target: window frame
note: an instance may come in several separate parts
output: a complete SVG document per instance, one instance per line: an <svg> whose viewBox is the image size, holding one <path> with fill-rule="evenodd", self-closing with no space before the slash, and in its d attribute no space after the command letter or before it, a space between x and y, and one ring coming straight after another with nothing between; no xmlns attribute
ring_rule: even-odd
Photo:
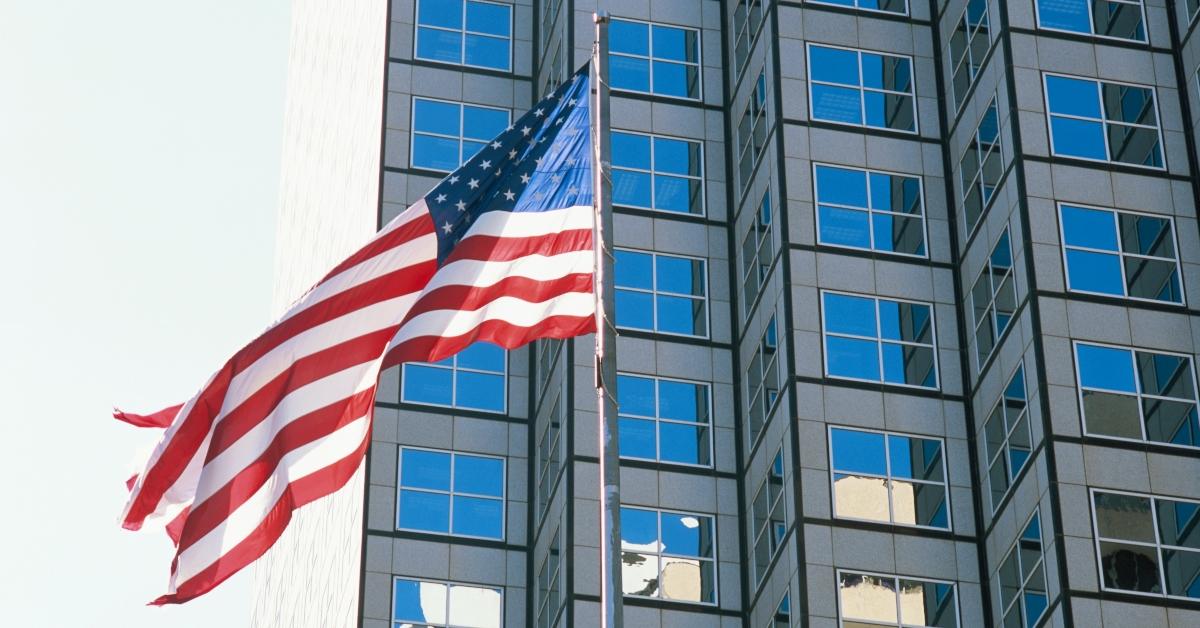
<svg viewBox="0 0 1200 628"><path fill-rule="evenodd" d="M1006 334L1016 322L1016 314L1021 305L1016 291L1015 254L1013 247L1010 227L1006 224L1005 228L992 246L981 270L972 283L968 295L973 337L975 366L977 371L981 371L983 367L999 347ZM1005 325L1001 328L999 322L999 311L997 303L1006 284L1011 288L1013 308ZM998 281L994 280L996 276L993 259L1002 241L1008 246L1009 265ZM986 278L989 284L988 301L984 307L986 311L984 320L979 319L980 306L975 299L975 287ZM984 324L991 326L992 344L987 353L982 355L979 339L979 333Z"/></svg>
<svg viewBox="0 0 1200 628"><path fill-rule="evenodd" d="M936 303L896 297L887 297L873 294L857 293L842 290L820 289L818 294L821 325L823 372L825 378L838 380L864 382L886 386L892 386L920 390L941 390L942 382L940 375L940 361L936 319ZM932 341L930 345L899 340L885 340L889 343L910 346L929 346L932 350L934 378L937 384L933 386L921 386L913 384L885 381L884 376L882 344L884 342L880 330L879 301L888 301L905 304L925 306L929 308L930 316L930 336ZM875 302L875 321L876 335L873 339L862 336L852 336L835 332L833 336L864 340L873 340L876 344L879 361L880 380L876 380L829 374L829 353L826 348L826 339L829 334L826 325L825 298L826 294L868 299Z"/></svg>
<svg viewBox="0 0 1200 628"><path fill-rule="evenodd" d="M733 10L729 23L733 25L730 30L735 32L730 46L735 68L734 77L740 77L748 65L751 54L766 23L770 0L732 0ZM746 10L745 17L741 27L737 26L737 12L739 8L744 6ZM745 58L738 59L739 50L738 45L744 37L746 41ZM751 27L751 18L753 6L758 6L758 24ZM765 9L764 4L768 5Z"/></svg>
<svg viewBox="0 0 1200 628"><path fill-rule="evenodd" d="M623 203L612 203L618 206L647 211L670 216L689 216L702 218L707 216L706 163L705 141L696 139L650 132L645 132L611 128L609 133L643 137L649 139L650 148L649 159L651 168L645 169L618 165L610 162L610 180L612 171L620 170L650 175L650 188L651 206L634 205ZM666 172L662 172L662 176L698 181L700 192L699 213L673 211L654 207L656 199L656 188L655 183L660 173L655 166L655 139L662 139L696 145L699 150L698 162L700 167L698 176Z"/></svg>
<svg viewBox="0 0 1200 628"><path fill-rule="evenodd" d="M656 97L688 102L704 102L703 28L622 16L610 16L610 20L641 24L647 25L648 32L647 47L648 52L646 56L609 50L609 57L613 55L648 61L649 91L612 87L611 91L617 93L644 94ZM695 66L697 73L697 93L695 97L666 94L655 91L654 64L655 60L686 66ZM694 32L696 36L697 59L695 63L654 56L653 41L653 26Z"/></svg>
<svg viewBox="0 0 1200 628"><path fill-rule="evenodd" d="M976 122L969 141L957 160L958 181L961 188L958 201L962 206L963 223L966 229L964 242L970 240L979 228L994 203L1008 167L1004 159L1004 138L997 92L992 97ZM986 163L993 153L997 155L1000 162L1000 176L987 198L982 198L983 190L985 185ZM996 117L996 136L994 141L988 143L988 148L985 152L980 149L985 143L980 138L980 131L983 127L984 119L994 108ZM978 185L981 193L981 203L978 216L972 223L967 215L968 198ZM963 165L968 153L976 150L976 167L973 171L969 184L963 181Z"/></svg>
<svg viewBox="0 0 1200 628"><path fill-rule="evenodd" d="M614 318L613 324L616 329L661 335L670 337L710 339L712 332L711 305L710 301L711 291L707 258L626 247L614 247L613 252L620 251L648 255L652 258L651 285L650 289L617 286L614 273L614 290L626 290L656 296L660 294L658 290L657 261L659 257L669 257L701 262L703 270L702 274L704 295L700 297L669 292L661 293L669 296L704 301L705 334L685 334L659 330L657 299L652 297L654 329L619 326Z"/></svg>
<svg viewBox="0 0 1200 628"><path fill-rule="evenodd" d="M774 411L785 392L787 384L786 365L781 365L780 350L778 312L773 312L764 325L748 365L743 372L743 379L746 383L746 391L745 404L747 436L747 451L751 451L763 436L770 421L774 415ZM751 417L755 409L755 404L761 393L763 399L761 423L756 432ZM760 367L760 371L756 376L761 385L751 389L750 368L756 361ZM771 389L768 376L773 370L775 374L775 399L767 399L766 396ZM764 361L761 356L765 354L766 347L773 349L769 361ZM773 335L775 339L773 347L766 341Z"/></svg>
<svg viewBox="0 0 1200 628"><path fill-rule="evenodd" d="M995 41L991 32L990 2L986 0L981 0L984 4L983 18L979 23L972 25L968 20L971 0L967 0L964 6L962 14L955 24L956 32L961 26L965 36L965 44L962 58L957 60L953 58L953 50L950 46L953 39L953 30L948 38L947 43L947 48L950 64L950 85L951 95L954 101L954 110L959 112L966 103L966 98L983 68L983 61L989 58L993 50ZM973 59L971 43L973 39L981 30L985 30L987 34L988 46L979 60L978 71L972 72L973 63L977 60ZM964 92L961 97L956 91L954 78L959 70L965 67L968 72L968 81Z"/></svg>
<svg viewBox="0 0 1200 628"><path fill-rule="evenodd" d="M515 17L516 6L510 3L487 0L462 0L462 29L452 29L447 27L423 24L420 21L420 6L422 2L437 2L441 0L416 0L413 4L413 28L412 59L421 61L446 65L466 67L496 72L510 73L514 71L513 62L515 43ZM503 7L508 10L509 35L505 38L492 34L468 31L466 15L469 2ZM458 63L443 60L426 58L419 55L420 41L420 34L422 27L445 32L458 33L461 38L459 54L461 59ZM466 42L468 34L493 39L506 39L508 43L508 54L504 68L500 68L466 63Z"/></svg>
<svg viewBox="0 0 1200 628"><path fill-rule="evenodd" d="M751 527L749 531L750 546L748 550L751 567L750 574L756 591L765 582L769 567L784 548L783 540L787 537L787 502L786 498L787 476L783 445L781 444L772 458L763 479L754 492L749 504ZM760 527L756 517L755 508L758 497L765 490L767 495L767 514ZM760 541L766 541L772 546L763 564L759 565L757 548ZM779 461L778 492L772 500L770 489L777 461ZM782 532L776 536L772 516L780 508ZM762 570L761 576L758 569Z"/></svg>
<svg viewBox="0 0 1200 628"><path fill-rule="evenodd" d="M1200 506L1200 500L1117 489L1102 488L1088 486L1089 504L1097 569L1098 583L1101 591L1155 598L1195 602L1198 598L1169 594L1163 552L1175 549L1182 550L1194 554L1200 554L1195 548L1163 544L1161 536L1161 532L1158 522L1158 502L1163 501L1190 504ZM1163 593L1157 593L1107 587L1105 583L1101 546L1102 539L1108 542L1130 545L1153 549L1157 558L1157 575ZM1153 544L1143 541L1100 537L1095 499L1098 493L1104 493L1150 500L1151 525L1154 532L1155 540Z"/></svg>
<svg viewBox="0 0 1200 628"><path fill-rule="evenodd" d="M758 77L754 82L749 99L733 131L735 136L737 152L737 173L739 189L738 199L742 199L746 193L753 175L764 158L767 145L773 130L767 123L767 110L770 105L764 71L760 71ZM742 137L741 122L749 119L748 137ZM762 128L762 147L756 147L755 143L760 128ZM746 157L751 157L750 161L746 162ZM761 95L761 103L757 102ZM744 167L748 162L749 167Z"/></svg>
<svg viewBox="0 0 1200 628"><path fill-rule="evenodd" d="M711 562L713 569L713 598L712 602L683 600L663 597L661 583L656 589L656 595L651 596L631 594L622 592L622 598L629 598L664 601L670 603L708 607L720 607L720 584L719 539L717 527L717 517L715 513L692 512L674 509L621 503L619 509L632 509L656 513L657 533L657 540L662 541L662 515L667 514L688 517L705 518L709 520L710 528L712 554L711 558L703 557L686 556L679 554L666 554L660 549L653 552L634 551L638 554L653 554L658 560L658 568L656 572L661 579L662 561L665 557ZM618 544L623 544L623 539L618 539Z"/></svg>
<svg viewBox="0 0 1200 628"><path fill-rule="evenodd" d="M636 420L653 421L655 428L655 455L653 459L619 454L619 459L653 462L662 465L681 466L702 469L711 469L715 467L715 450L714 445L715 429L713 413L713 396L711 383L680 378L659 376L619 370L617 376L640 378L654 381L654 402L656 414L660 413L659 404L660 398L658 382L665 381L702 387L705 391L704 396L708 411L708 419L706 423L690 422L656 416L629 415L618 408L618 417L629 416ZM662 422L673 424L695 426L708 426L708 464L689 463L662 459L662 440L659 428Z"/></svg>
<svg viewBox="0 0 1200 628"><path fill-rule="evenodd" d="M565 511L559 526L551 537L544 560L534 569L534 585L532 625L538 628L543 626L552 627L557 626L560 615L565 615L566 600L570 597L566 592L565 579L567 569L563 567L569 553L563 550L562 535L566 524ZM553 571L549 573L550 588L543 591L542 575L550 560L557 553ZM549 595L556 584L559 588L557 604L551 609ZM542 615L545 610L549 615Z"/></svg>
<svg viewBox="0 0 1200 628"><path fill-rule="evenodd" d="M814 215L816 223L816 238L819 245L858 251L869 251L881 255L906 257L916 259L930 259L928 225L926 218L926 203L923 176L884 170L813 161L812 170ZM871 243L869 249L843 244L824 242L821 233L820 205L832 205L839 208L866 213L868 218L868 236ZM919 218L924 254L917 254L883 250L876 248L873 217L877 213L914 218ZM816 171L822 167L866 173L866 189L867 207L855 207L838 203L827 203L819 201L819 191ZM920 213L916 215L906 214L893 211L876 209L871 206L871 187L870 174L876 174L907 179L916 179L918 187Z"/></svg>
<svg viewBox="0 0 1200 628"><path fill-rule="evenodd" d="M890 579L895 586L897 606L896 605L897 620L894 625L898 628L912 626L902 622L903 616L901 612L899 589L899 580L906 580L938 585L948 585L951 590L951 597L954 603L955 628L963 628L958 582L931 578L910 576L894 573L885 573L865 570L846 568L835 568L835 581L837 609L837 619L839 628L844 628L846 622L841 583L844 574L873 577L883 579ZM892 623L883 623L876 620L849 619L854 622L878 623L881 627L892 627Z"/></svg>
<svg viewBox="0 0 1200 628"><path fill-rule="evenodd" d="M397 446L396 483L395 493L396 499L393 520L393 529L397 531L410 532L449 538L477 539L495 542L503 542L507 541L508 491L508 460L506 456L402 444ZM403 453L405 449L450 455L449 490L418 488L413 490L428 493L434 493L448 496L450 505L448 513L448 532L442 532L400 527L399 517L401 504L400 493L406 487L402 484L403 460ZM458 533L454 532L454 517L453 498L458 495L496 500L499 499L501 506L500 536L498 538ZM499 460L502 466L501 489L501 496L479 495L472 493L461 493L454 490L454 463L457 456L463 456Z"/></svg>
<svg viewBox="0 0 1200 628"><path fill-rule="evenodd" d="M899 53L862 49L839 45L807 41L805 45L805 54L808 109L809 120L819 122L852 128L874 129L883 132L919 136L921 131L920 126L918 99L916 87L917 82L914 56ZM912 101L913 129L909 130L874 126L867 124L866 99L864 95L866 91L884 94L908 96ZM911 92L900 92L892 90L865 87L863 83L863 63L862 58L864 54L905 59L909 65ZM857 56L859 83L856 87L843 83L833 83L812 79L812 51L814 47L854 52ZM813 84L846 89L856 89L859 94L860 114L863 121L859 124L816 117L813 90Z"/></svg>
<svg viewBox="0 0 1200 628"><path fill-rule="evenodd" d="M999 620L993 625L1004 626L1007 614L1015 607L1020 612L1021 626L1027 628L1041 625L1040 620L1048 614L1050 601L1046 562L1045 532L1039 506L1033 512L1019 529L1017 537L1004 553L992 577L996 581L997 609L999 613ZM1025 604L1025 596L1028 586L1041 569L1043 594L1046 598L1047 604L1031 625L1027 620L1027 608ZM1025 577L1025 568L1020 547L1026 530L1036 517L1038 524L1038 540L1039 554L1029 577ZM1004 604L1004 585L1000 574L1011 555L1016 557L1020 581L1018 591L1009 605Z"/></svg>
<svg viewBox="0 0 1200 628"><path fill-rule="evenodd" d="M410 135L408 156L409 160L409 166L414 169L442 173L451 173L455 170L443 170L426 166L420 166L415 164L416 143L411 140L416 136L421 135L445 139L452 139L458 142L460 162L456 169L461 167L469 161L473 155L463 157L463 142L469 140L462 135L465 127L465 107L471 107L505 112L508 119L508 124L512 125L512 110L508 108L477 104L440 98L412 95L410 102L409 131ZM416 109L417 100L421 100L456 105L459 110L459 136L453 136L417 130ZM487 140L478 140L483 144ZM476 141L472 138L468 141Z"/></svg>
<svg viewBox="0 0 1200 628"><path fill-rule="evenodd" d="M1005 380L1005 384L996 402L992 404L983 421L981 430L984 462L986 466L982 474L987 480L989 501L992 516L998 512L998 508L1012 491L1021 472L1030 464L1035 448L1033 440L1029 387L1025 371L1025 366L1023 360ZM1025 429L1029 436L1028 454L1019 469L1011 469L1011 444L1016 428L1023 420L1026 424ZM987 426L997 410L1004 407L1001 419L1004 423L1005 436L1003 444L995 456L989 455L987 441ZM1005 403L1008 398L1006 393L1019 372L1021 376L1024 408L1009 425ZM1006 469L1006 487L1000 496L996 498L991 478L991 468L1002 458Z"/></svg>
<svg viewBox="0 0 1200 628"><path fill-rule="evenodd" d="M566 377L564 376L560 384L560 392L550 407L544 429L538 430L535 435L534 448L534 502L535 506L534 511L539 524L543 521L554 496L555 490L565 469L565 461L567 457L566 444L569 438L564 432L568 427L568 418ZM543 434L548 439L550 456L544 456L541 445ZM557 463L558 468L551 473L551 463ZM554 427L554 420L558 420L558 428ZM546 494L541 495L544 487Z"/></svg>
<svg viewBox="0 0 1200 628"><path fill-rule="evenodd" d="M808 3L820 5L837 7L842 9L894 16L910 16L910 8L908 0L904 0L904 9L902 13L893 11L886 11L879 9L858 6L862 0L854 0L853 6L842 3L818 0L804 0Z"/></svg>
<svg viewBox="0 0 1200 628"><path fill-rule="evenodd" d="M1096 29L1095 4L1090 0L1084 0L1087 10L1089 26L1089 32L1072 31L1068 29L1058 28L1043 25L1040 13L1040 5L1042 0L1034 0L1035 27L1039 30L1100 39L1109 41L1128 42L1143 44L1149 44L1149 29L1144 0L1104 0L1110 3L1130 5L1138 5L1142 29L1144 35L1142 39L1118 37L1098 33Z"/></svg>
<svg viewBox="0 0 1200 628"><path fill-rule="evenodd" d="M445 609L447 622L441 625L453 627L454 625L449 622L451 599L449 593L449 587L460 586L469 588L498 591L500 599L498 619L503 626L505 615L505 601L506 585L489 585L478 583L471 583L418 576L410 576L393 574L392 578L390 602L391 610L387 623L390 628L400 625L406 620L396 620L396 602L395 589L397 581L402 580L412 582L445 585L447 589L446 604Z"/></svg>
<svg viewBox="0 0 1200 628"><path fill-rule="evenodd" d="M406 362L402 364L400 383L400 403L422 406L444 408L459 411L477 412L494 415L507 415L509 410L509 378L510 374L509 363L509 350L496 345L504 354L504 367L502 372L489 371L472 368L461 368L457 365L460 351L449 357L452 361L451 365L446 366L428 362ZM503 391L502 408L498 410L475 408L457 405L458 375L460 371L494 376L499 375L503 382ZM413 400L409 398L406 393L407 370L410 364L422 367L446 370L451 371L451 379L450 404L443 404L434 402Z"/></svg>
<svg viewBox="0 0 1200 628"><path fill-rule="evenodd" d="M1161 110L1158 102L1156 86L1122 81L1102 79L1056 72L1042 71L1043 104L1050 156L1057 158L1128 167L1150 171L1169 172ZM1066 119L1096 123L1100 123L1103 135L1106 158L1102 159L1059 153L1055 146L1052 122L1055 116ZM1103 86L1107 84L1141 89L1149 91L1155 112L1155 124L1152 128L1148 125L1122 122L1111 122L1105 116ZM1153 128L1157 134L1159 154L1162 161L1162 166L1150 166L1130 162L1113 160L1108 131L1110 125L1143 129ZM1056 77L1093 83L1096 87L1097 101L1100 111L1101 118L1091 118L1070 114L1052 113L1049 98L1048 77Z"/></svg>
<svg viewBox="0 0 1200 628"><path fill-rule="evenodd" d="M738 269L742 282L742 321L748 320L752 310L761 299L774 266L777 255L774 239L774 227L776 223L776 207L773 201L769 184L757 206L749 226L741 240L738 252ZM746 288L751 285L751 280L756 287L754 299L746 298ZM751 262L747 262L747 244L753 240L754 254ZM769 249L771 262L764 267L762 263L762 253ZM764 205L767 209L764 221Z"/></svg>

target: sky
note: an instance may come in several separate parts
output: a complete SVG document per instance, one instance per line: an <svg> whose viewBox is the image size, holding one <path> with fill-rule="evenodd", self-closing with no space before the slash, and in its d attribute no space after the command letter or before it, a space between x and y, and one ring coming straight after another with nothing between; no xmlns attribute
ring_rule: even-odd
<svg viewBox="0 0 1200 628"><path fill-rule="evenodd" d="M288 0L180 2L176 0L0 0L0 286L0 398L4 405L0 441L0 524L4 568L0 570L0 623L8 626L241 627L250 623L249 571L233 578L207 596L180 607L152 608L145 604L165 591L172 551L162 531L127 532L117 525L126 494L123 483L153 444L154 434L111 420L111 407L147 412L184 401L232 353L271 321L271 285L289 22Z"/></svg>

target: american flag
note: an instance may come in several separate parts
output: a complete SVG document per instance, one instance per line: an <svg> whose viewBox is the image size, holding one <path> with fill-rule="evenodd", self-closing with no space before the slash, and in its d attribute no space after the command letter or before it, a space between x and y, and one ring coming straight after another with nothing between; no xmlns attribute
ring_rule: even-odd
<svg viewBox="0 0 1200 628"><path fill-rule="evenodd" d="M588 74L586 68L545 98L424 197L385 226L371 241L328 273L265 332L236 353L187 403L145 416L118 412L115 417L138 426L167 428L141 474L132 478L122 526L135 530L152 520L162 521L176 546L168 591L153 604L181 603L203 594L265 553L286 529L293 510L342 488L358 467L368 446L376 385L381 369L404 362L441 360L480 340L513 349L538 338L565 338L594 331L592 177Z"/></svg>

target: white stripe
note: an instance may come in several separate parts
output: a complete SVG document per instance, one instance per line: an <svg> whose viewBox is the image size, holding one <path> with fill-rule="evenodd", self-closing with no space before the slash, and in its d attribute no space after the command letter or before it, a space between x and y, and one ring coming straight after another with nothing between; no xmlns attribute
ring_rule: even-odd
<svg viewBox="0 0 1200 628"><path fill-rule="evenodd" d="M533 254L507 261L459 260L446 265L437 271L424 290L426 294L438 288L450 285L460 285L482 287L492 286L502 280L511 277L522 277L539 281L547 281L578 273L592 273L595 255L592 249L588 249L549 256Z"/></svg>
<svg viewBox="0 0 1200 628"><path fill-rule="evenodd" d="M552 316L594 316L594 295L589 292L569 292L538 303L533 303L514 297L502 297L477 310L436 310L420 314L406 322L389 345L389 350L402 342L424 336L454 337L468 333L487 320L501 320L515 326L530 327Z"/></svg>
<svg viewBox="0 0 1200 628"><path fill-rule="evenodd" d="M594 207L590 206L574 206L562 209L540 212L513 212L501 211L487 212L480 215L468 230L463 239L475 235L483 235L501 237L527 237L548 235L567 230L592 229L594 225Z"/></svg>

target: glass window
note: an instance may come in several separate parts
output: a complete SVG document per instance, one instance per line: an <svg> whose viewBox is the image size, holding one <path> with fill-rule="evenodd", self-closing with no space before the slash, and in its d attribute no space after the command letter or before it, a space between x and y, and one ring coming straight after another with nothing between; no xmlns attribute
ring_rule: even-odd
<svg viewBox="0 0 1200 628"><path fill-rule="evenodd" d="M502 539L504 535L505 464L503 459L452 452L400 447L397 529L481 538Z"/></svg>
<svg viewBox="0 0 1200 628"><path fill-rule="evenodd" d="M811 115L813 119L837 123L913 132L917 132L916 109L911 59L906 57L848 49L811 45L807 48L809 55Z"/></svg>
<svg viewBox="0 0 1200 628"><path fill-rule="evenodd" d="M733 20L735 36L735 62L737 70L736 74L740 74L748 58L750 49L764 23L764 15L762 5L762 0L736 0L734 11Z"/></svg>
<svg viewBox="0 0 1200 628"><path fill-rule="evenodd" d="M742 241L741 249L743 285L743 315L748 316L760 291L764 286L774 258L774 245L772 237L773 213L769 188L765 193L753 217L753 221Z"/></svg>
<svg viewBox="0 0 1200 628"><path fill-rule="evenodd" d="M566 418L565 377L564 385L555 399L539 433L536 451L537 459L537 513L543 513L548 506L557 480L563 469L562 462L564 455L563 450L566 442L562 437L562 429Z"/></svg>
<svg viewBox="0 0 1200 628"><path fill-rule="evenodd" d="M624 595L709 604L716 604L715 531L713 517L705 515L663 511L625 506L621 506L622 583Z"/></svg>
<svg viewBox="0 0 1200 628"><path fill-rule="evenodd" d="M991 38L987 0L969 0L950 38L949 49L950 59L953 69L952 85L956 108L961 106L966 95L975 78L982 69L982 65L991 47Z"/></svg>
<svg viewBox="0 0 1200 628"><path fill-rule="evenodd" d="M408 628L415 625L433 627L444 627L501 628L503 613L503 594L500 588L472 586L450 582L440 582L401 578L394 578L392 624L393 628Z"/></svg>
<svg viewBox="0 0 1200 628"><path fill-rule="evenodd" d="M1098 81L1073 77L1045 74L1045 84L1052 154L1090 160L1114 162L1160 169L1164 167L1154 90L1147 87Z"/></svg>
<svg viewBox="0 0 1200 628"><path fill-rule="evenodd" d="M849 627L886 626L955 628L959 625L955 587L954 583L885 575L839 571L839 607L843 626Z"/></svg>
<svg viewBox="0 0 1200 628"><path fill-rule="evenodd" d="M1001 398L986 420L984 426L984 440L992 510L996 510L1012 484L1031 456L1032 448L1027 395L1022 364L1017 368L1004 390Z"/></svg>
<svg viewBox="0 0 1200 628"><path fill-rule="evenodd" d="M1068 288L1073 291L1183 304L1183 298L1172 218L1089 207L1060 204L1060 214L1062 222L1064 256Z"/></svg>
<svg viewBox="0 0 1200 628"><path fill-rule="evenodd" d="M415 57L419 59L506 71L510 70L512 38L512 5L476 0L419 0L417 8L417 25L415 39Z"/></svg>
<svg viewBox="0 0 1200 628"><path fill-rule="evenodd" d="M1195 20L1197 14L1200 14L1200 0L1185 0L1187 16L1188 18L1188 24Z"/></svg>
<svg viewBox="0 0 1200 628"><path fill-rule="evenodd" d="M610 80L612 89L692 99L699 99L701 94L700 58L700 35L699 30L623 19L613 19L610 24Z"/></svg>
<svg viewBox="0 0 1200 628"><path fill-rule="evenodd" d="M816 4L825 4L839 6L852 7L860 10L882 12L906 15L908 11L906 0L808 0Z"/></svg>
<svg viewBox="0 0 1200 628"><path fill-rule="evenodd" d="M434 363L406 363L403 368L402 400L406 402L499 413L506 412L506 381L507 352L499 346L483 342L476 342L453 356Z"/></svg>
<svg viewBox="0 0 1200 628"><path fill-rule="evenodd" d="M630 329L639 329L686 336L707 336L706 265L704 260L676 256L617 249L615 253L615 302L617 326Z"/></svg>
<svg viewBox="0 0 1200 628"><path fill-rule="evenodd" d="M996 577L1000 611L1002 618L1001 625L1007 628L1030 628L1036 625L1048 606L1046 578L1043 564L1044 558L1039 512L1035 512L1023 530L1020 537L1003 560Z"/></svg>
<svg viewBox="0 0 1200 628"><path fill-rule="evenodd" d="M542 14L542 18L540 31L541 41L541 46L543 50L548 46L554 34L554 29L564 0L546 0L539 3ZM554 54L558 55L558 51Z"/></svg>
<svg viewBox="0 0 1200 628"><path fill-rule="evenodd" d="M1146 41L1142 4L1139 0L1037 0L1036 4L1039 28L1095 35L1101 37L1141 41Z"/></svg>
<svg viewBox="0 0 1200 628"><path fill-rule="evenodd" d="M1017 301L1012 268L1012 254L1009 232L1007 227L996 243L971 291L971 298L974 327L977 368L982 368L1001 336L1008 327L1017 307Z"/></svg>
<svg viewBox="0 0 1200 628"><path fill-rule="evenodd" d="M704 214L703 173L703 153L701 142L659 136L612 131L612 192L614 204L629 207L698 215Z"/></svg>
<svg viewBox="0 0 1200 628"><path fill-rule="evenodd" d="M533 341L535 359L534 363L535 379L537 383L536 391L540 393L545 390L550 380L552 372L556 365L564 343L561 339L544 338Z"/></svg>
<svg viewBox="0 0 1200 628"><path fill-rule="evenodd" d="M926 256L925 231L921 179L876 171L821 165L814 165L814 188L818 205L817 216L819 241L823 244L916 256Z"/></svg>
<svg viewBox="0 0 1200 628"><path fill-rule="evenodd" d="M563 598L561 592L565 587L561 581L564 573L561 567L562 560L561 551L561 535L562 531L561 527L555 533L547 553L538 569L537 576L537 587L536 628L552 628L562 606Z"/></svg>
<svg viewBox="0 0 1200 628"><path fill-rule="evenodd" d="M790 595L785 593L777 607L774 615L771 620L766 624L766 628L791 628Z"/></svg>
<svg viewBox="0 0 1200 628"><path fill-rule="evenodd" d="M826 376L928 388L938 388L932 307L927 304L828 292L822 292Z"/></svg>
<svg viewBox="0 0 1200 628"><path fill-rule="evenodd" d="M756 166L766 147L767 131L766 113L767 101L765 75L760 73L749 101L738 124L739 180L744 191Z"/></svg>
<svg viewBox="0 0 1200 628"><path fill-rule="evenodd" d="M1081 403L1085 432L1095 435L1194 447L1200 446L1200 428L1197 421L1197 401L1192 361L1190 356L1083 343L1076 343L1075 347Z"/></svg>
<svg viewBox="0 0 1200 628"><path fill-rule="evenodd" d="M834 511L836 517L942 529L950 529L950 520L942 440L895 433L842 428L830 428L830 448Z"/></svg>
<svg viewBox="0 0 1200 628"><path fill-rule="evenodd" d="M1003 174L1002 156L997 109L994 98L981 118L978 126L960 161L959 174L962 191L966 230L968 234L972 232L991 200Z"/></svg>
<svg viewBox="0 0 1200 628"><path fill-rule="evenodd" d="M702 466L711 466L711 421L709 387L705 384L629 374L618 374L619 449L621 457Z"/></svg>
<svg viewBox="0 0 1200 628"><path fill-rule="evenodd" d="M751 506L752 512L753 555L755 583L760 583L767 573L767 569L775 555L780 549L786 532L784 490L784 468L782 447L776 454L765 479L756 492Z"/></svg>
<svg viewBox="0 0 1200 628"><path fill-rule="evenodd" d="M455 170L501 133L509 125L510 114L508 110L420 98L413 98L413 115L411 161L413 167L447 172Z"/></svg>
<svg viewBox="0 0 1200 628"><path fill-rule="evenodd" d="M1101 580L1103 589L1188 599L1200 599L1200 503L1149 496L1098 491L1093 491L1092 495Z"/></svg>
<svg viewBox="0 0 1200 628"><path fill-rule="evenodd" d="M749 433L747 444L748 448L753 446L761 432L780 392L781 376L778 360L778 343L776 325L776 317L773 315L768 322L754 354L749 363L745 378L747 390L747 422Z"/></svg>

